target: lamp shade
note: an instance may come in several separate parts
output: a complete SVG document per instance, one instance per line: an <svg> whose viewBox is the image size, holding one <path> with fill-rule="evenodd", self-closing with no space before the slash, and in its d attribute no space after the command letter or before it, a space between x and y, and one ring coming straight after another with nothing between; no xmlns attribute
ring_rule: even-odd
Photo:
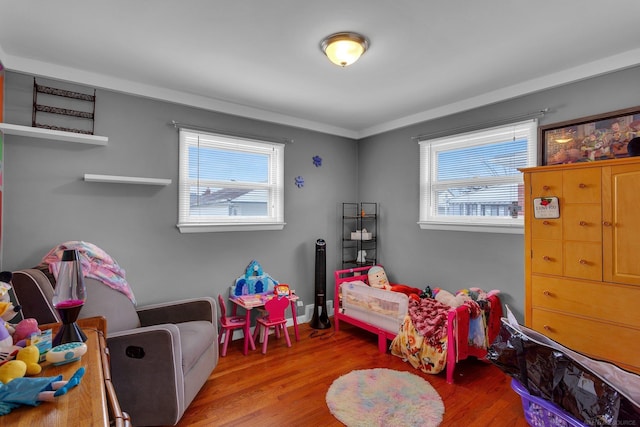
<svg viewBox="0 0 640 427"><path fill-rule="evenodd" d="M365 37L359 34L351 32L341 32L327 36L321 43L321 48L330 61L339 66L345 67L357 61L368 48L369 42Z"/></svg>

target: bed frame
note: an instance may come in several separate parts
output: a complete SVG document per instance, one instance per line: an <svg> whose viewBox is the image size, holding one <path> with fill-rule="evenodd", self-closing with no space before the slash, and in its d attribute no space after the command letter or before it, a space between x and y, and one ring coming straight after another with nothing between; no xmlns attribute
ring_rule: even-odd
<svg viewBox="0 0 640 427"><path fill-rule="evenodd" d="M469 315L466 305L449 310L447 320L448 348L446 370L446 382L452 385L456 363L471 356L481 359L486 356L487 350L468 345L467 340L469 328ZM390 331L375 325L350 316L342 312L340 287L343 282L360 281L368 284L368 271L372 266L361 267L335 271L334 276L335 281L334 298L334 314L335 332L339 331L340 322L345 322L370 332L375 333L378 337L378 350L382 353L386 353L389 348L386 340L392 340L397 336L397 331ZM500 300L495 294L489 297L492 308L490 318L495 318L499 320L502 315L502 309ZM492 342L498 334L498 329L491 326L496 324L490 320L487 326L488 330L489 341Z"/></svg>

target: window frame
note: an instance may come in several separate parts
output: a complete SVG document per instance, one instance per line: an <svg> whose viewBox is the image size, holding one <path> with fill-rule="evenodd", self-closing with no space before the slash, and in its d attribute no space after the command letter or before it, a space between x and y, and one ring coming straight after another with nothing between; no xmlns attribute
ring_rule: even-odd
<svg viewBox="0 0 640 427"><path fill-rule="evenodd" d="M240 231L282 230L286 224L284 220L284 144L274 142L185 128L179 128L179 174L178 197L178 221L177 226L181 233ZM189 151L190 147L202 147L249 154L267 155L268 159L268 183L242 182L236 182L232 179L227 180L201 179L199 174L194 178L190 178ZM268 195L267 216L262 216L191 216L190 193L192 186L203 187L200 181L204 181L210 186L234 187L240 189L262 189L267 190Z"/></svg>
<svg viewBox="0 0 640 427"><path fill-rule="evenodd" d="M444 183L437 182L438 166L433 167L437 158L437 153L451 150L475 147L508 141L511 138L520 138L525 134L527 141L527 164L521 167L528 167L537 165L538 148L537 137L537 119L530 119L453 135L419 141L420 151L420 189L419 204L420 208L418 225L423 229L520 234L524 234L524 208L520 206L520 210L517 218L507 217L439 215L434 211L437 207L436 197L437 191L457 185L474 184L478 185L523 184L522 174L510 176L480 177L465 179L449 180ZM504 139L498 136L505 135Z"/></svg>

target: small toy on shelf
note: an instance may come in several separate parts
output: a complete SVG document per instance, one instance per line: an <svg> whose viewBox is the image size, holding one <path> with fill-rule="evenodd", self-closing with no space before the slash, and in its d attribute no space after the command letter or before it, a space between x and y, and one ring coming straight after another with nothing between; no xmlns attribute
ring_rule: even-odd
<svg viewBox="0 0 640 427"><path fill-rule="evenodd" d="M8 330L4 321L0 321L0 364L5 361L13 359L15 355L20 348L13 345L13 338L10 334Z"/></svg>
<svg viewBox="0 0 640 427"><path fill-rule="evenodd" d="M25 375L30 376L39 374L42 370L42 368L39 364L40 352L37 346L33 345L29 345L18 351L16 357L16 361L22 361L26 366L26 371Z"/></svg>
<svg viewBox="0 0 640 427"><path fill-rule="evenodd" d="M10 302L9 290L12 288L10 283L12 278L12 273L8 271L2 271L0 274L0 301Z"/></svg>
<svg viewBox="0 0 640 427"><path fill-rule="evenodd" d="M8 301L0 301L0 318L6 323L7 323L14 319L19 312L21 308L20 306L14 306L12 302Z"/></svg>
<svg viewBox="0 0 640 427"><path fill-rule="evenodd" d="M41 332L38 326L37 320L33 318L28 318L22 320L14 326L13 340L15 345L23 347L27 345L27 340L28 340L35 335L39 335Z"/></svg>
<svg viewBox="0 0 640 427"><path fill-rule="evenodd" d="M46 353L46 361L56 365L60 365L79 360L87 351L87 347L85 343L81 342L70 342L54 347Z"/></svg>
<svg viewBox="0 0 640 427"><path fill-rule="evenodd" d="M85 372L85 368L81 367L72 375L68 381L63 380L62 375L54 377L34 377L30 378L16 377L5 382L0 383L0 415L6 415L19 406L36 406L45 401L52 402L57 398L65 394L70 390L79 384Z"/></svg>

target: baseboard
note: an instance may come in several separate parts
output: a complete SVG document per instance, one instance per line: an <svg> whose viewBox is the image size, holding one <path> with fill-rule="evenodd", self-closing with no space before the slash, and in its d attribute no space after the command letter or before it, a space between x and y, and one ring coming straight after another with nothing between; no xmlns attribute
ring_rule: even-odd
<svg viewBox="0 0 640 427"><path fill-rule="evenodd" d="M299 311L300 307L298 307L297 314L297 321L298 325L310 322L313 316L314 307L313 303L308 305L304 306L304 313L300 315ZM327 313L329 317L333 316L334 311L333 304L333 300L329 300L327 303ZM293 326L293 319L288 317L287 322L287 327ZM237 337L234 339L242 339L241 334L233 334ZM255 327L251 327L251 333L253 334ZM271 330L270 334L274 333ZM221 341L224 342L224 339Z"/></svg>

